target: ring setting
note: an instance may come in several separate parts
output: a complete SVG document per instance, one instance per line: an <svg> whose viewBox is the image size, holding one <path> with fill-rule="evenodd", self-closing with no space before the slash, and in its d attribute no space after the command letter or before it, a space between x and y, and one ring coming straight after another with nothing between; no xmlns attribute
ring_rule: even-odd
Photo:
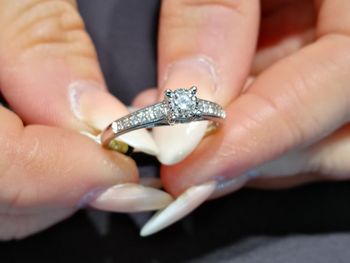
<svg viewBox="0 0 350 263"><path fill-rule="evenodd" d="M217 103L201 99L197 97L197 87L194 86L188 89L181 88L174 90L166 90L164 93L164 99L160 102L138 110L114 121L102 132L101 139L102 145L106 147L115 149L117 139L116 138L121 135L134 130L144 128L152 128L158 126L167 126L182 123L187 123L195 121L199 121L208 120L216 126L225 119L226 115L224 109Z"/></svg>
<svg viewBox="0 0 350 263"><path fill-rule="evenodd" d="M173 124L177 122L182 122L180 121L188 122L188 120L200 115L200 111L198 109L198 100L196 95L197 91L197 87L193 87L190 89L178 89L174 91L170 90L165 90L165 100L168 104L168 120L169 124Z"/></svg>

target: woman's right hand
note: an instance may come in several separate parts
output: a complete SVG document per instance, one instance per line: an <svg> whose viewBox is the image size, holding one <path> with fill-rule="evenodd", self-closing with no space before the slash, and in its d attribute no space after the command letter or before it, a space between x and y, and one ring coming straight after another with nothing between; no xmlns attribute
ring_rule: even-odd
<svg viewBox="0 0 350 263"><path fill-rule="evenodd" d="M13 111L0 106L0 239L20 238L43 229L69 216L80 207L88 205L103 210L122 212L130 212L159 209L167 205L173 199L167 194L159 190L139 185L136 166L130 158L105 149L79 132L98 133L113 120L129 112L124 105L107 92L92 42L84 29L84 25L73 0L1 0L0 5L0 84L1 92ZM143 147L143 151L155 151L155 145L144 130L125 138L133 145Z"/></svg>
<svg viewBox="0 0 350 263"><path fill-rule="evenodd" d="M156 214L144 227L140 234L149 235L167 226L187 214L207 199L231 193L246 185L265 188L282 188L319 180L345 180L350 178L349 149L350 48L350 2L345 0L292 0L288 1L270 0L186 0L180 1L164 0L162 4L158 48L159 96L164 90L197 85L200 98L217 102L226 108L227 117L222 129L202 140L207 127L206 122L193 122L179 126L154 128L155 139L159 146L159 158L163 164L161 171L161 179L166 190L179 198L167 208ZM142 93L135 103L140 101L152 92ZM153 91L153 98L157 97L157 91Z"/></svg>

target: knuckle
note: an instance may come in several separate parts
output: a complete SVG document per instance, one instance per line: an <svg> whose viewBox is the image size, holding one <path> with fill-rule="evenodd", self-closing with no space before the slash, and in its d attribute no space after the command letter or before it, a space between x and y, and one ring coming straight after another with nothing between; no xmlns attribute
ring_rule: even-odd
<svg viewBox="0 0 350 263"><path fill-rule="evenodd" d="M298 144L304 140L305 134L304 130L298 123L298 122L293 114L293 109L290 109L283 104L276 101L276 98L270 98L270 97L260 93L250 93L250 96L253 96L255 101L263 107L270 116L269 118L265 118L258 114L252 114L249 118L257 123L258 126L265 127L266 130L266 134L275 134L274 131L277 126L283 137L283 141L285 144L281 151L284 152L288 150L292 146ZM271 138L274 140L277 138ZM269 142L273 144L273 141Z"/></svg>
<svg viewBox="0 0 350 263"><path fill-rule="evenodd" d="M33 160L33 155L31 161L28 159L25 146L23 148L18 142L11 146L12 150L7 152L7 158L12 161L5 167L5 169L1 175L0 182L1 187L0 202L2 204L1 211L7 214L11 214L16 213L17 208L26 207L31 204L35 201L38 194L37 190L38 180L34 176L30 176L32 167L29 167L29 161L31 165L35 164L37 160ZM33 154L33 152L29 153Z"/></svg>
<svg viewBox="0 0 350 263"><path fill-rule="evenodd" d="M2 172L0 176L0 203L1 212L8 214L15 214L20 208L31 207L37 203L39 198L45 191L45 187L44 183L47 179L47 176L54 172L59 173L58 162L56 158L58 150L52 147L48 150L38 137L31 136L30 140L26 135L26 131L27 127L19 137L11 139L7 142L8 148L6 152L1 154L1 157L9 161L6 165L2 167Z"/></svg>
<svg viewBox="0 0 350 263"><path fill-rule="evenodd" d="M0 158L0 185L2 179L6 176L11 169L14 164L18 154L20 146L18 142L23 130L23 124L21 120L14 113L10 111L0 107L0 117L5 124L0 127L0 143L1 147Z"/></svg>
<svg viewBox="0 0 350 263"><path fill-rule="evenodd" d="M217 20L221 14L233 15L234 14L242 15L243 11L242 4L243 1L235 0L183 0L179 1L167 0L162 1L162 6L161 13L162 21L165 20L167 24L173 27L186 27L189 22L194 24L198 24L205 23L205 21L210 21L209 17L214 14Z"/></svg>
<svg viewBox="0 0 350 263"><path fill-rule="evenodd" d="M84 24L82 19L73 5L65 1L39 0L37 1L18 1L17 5L13 5L15 9L7 19L6 38L5 45L11 44L12 47L21 51L30 52L38 50L43 54L62 55L71 52L82 53L90 56L94 54L91 41L84 29Z"/></svg>
<svg viewBox="0 0 350 263"><path fill-rule="evenodd" d="M220 7L234 11L236 11L240 10L240 3L243 1L237 0L182 0L182 1L185 5L197 7L202 7L200 6L207 7L211 7L209 8L216 7Z"/></svg>

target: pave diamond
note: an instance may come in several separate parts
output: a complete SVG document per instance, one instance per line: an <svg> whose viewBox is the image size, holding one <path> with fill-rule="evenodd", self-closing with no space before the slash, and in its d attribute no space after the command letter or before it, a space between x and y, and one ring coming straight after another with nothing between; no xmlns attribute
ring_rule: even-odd
<svg viewBox="0 0 350 263"><path fill-rule="evenodd" d="M137 118L140 123L144 123L146 121L145 114L143 111L141 111L137 113Z"/></svg>
<svg viewBox="0 0 350 263"><path fill-rule="evenodd" d="M117 122L113 122L112 125L112 131L115 133L119 132L118 131L118 123Z"/></svg>

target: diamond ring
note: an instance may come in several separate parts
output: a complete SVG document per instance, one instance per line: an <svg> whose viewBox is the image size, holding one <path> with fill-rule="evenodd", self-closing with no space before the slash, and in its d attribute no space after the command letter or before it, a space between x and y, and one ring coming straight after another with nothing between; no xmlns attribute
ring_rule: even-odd
<svg viewBox="0 0 350 263"><path fill-rule="evenodd" d="M166 90L164 93L164 100L158 103L145 107L112 122L102 133L101 138L101 142L103 146L115 149L119 147L114 146L117 142L116 138L121 135L134 130L144 128L152 128L158 126L172 125L180 123L188 123L194 121L210 120L212 125L216 126L225 119L226 115L222 107L216 103L209 101L197 98L197 88L194 86L188 89Z"/></svg>

